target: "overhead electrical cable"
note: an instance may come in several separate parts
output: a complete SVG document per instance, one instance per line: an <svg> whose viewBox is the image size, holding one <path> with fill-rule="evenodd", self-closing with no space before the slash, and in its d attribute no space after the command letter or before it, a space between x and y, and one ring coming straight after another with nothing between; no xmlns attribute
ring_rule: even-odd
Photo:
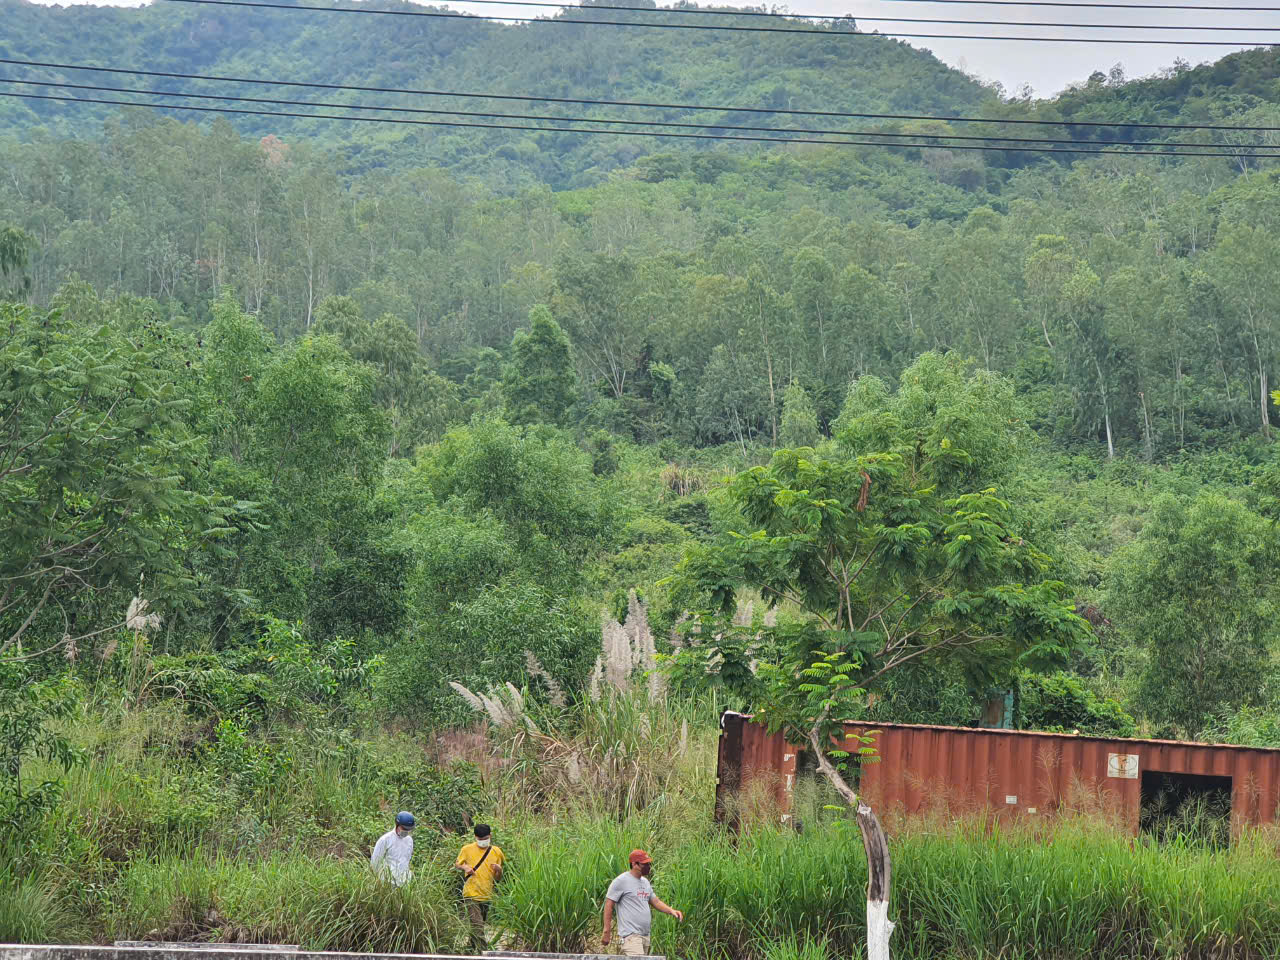
<svg viewBox="0 0 1280 960"><path fill-rule="evenodd" d="M893 31L877 31L870 33L825 29L790 27L763 27L739 25L675 23L659 23L643 21L569 18L565 17L543 18L513 17L508 16L482 17L460 12L396 10L371 8L307 6L264 0L165 0L168 2L295 11L456 19L490 23L494 22L536 24L578 24L594 26L618 26L664 29L766 33L812 34L830 37L882 37L902 39L951 39L1035 42L1207 46L1271 46L1274 40L1188 40L1172 39L1097 37L1000 36L960 34L909 33Z"/></svg>
<svg viewBox="0 0 1280 960"><path fill-rule="evenodd" d="M588 123L704 130L730 130L762 133L875 138L902 141L921 139L927 140L1008 143L1011 151L1022 149L1017 144L1060 144L1093 147L1106 146L1164 148L1230 148L1239 150L1272 149L1280 150L1280 144L1225 144L1190 141L1163 141L1084 140L1064 138L950 134L943 133L799 128L678 121L620 119L597 117L557 116L471 111L452 109L393 106L356 103L324 102L122 87L0 77L0 82L9 84L187 99L216 100L281 106L454 116L564 123ZM898 146L917 145L907 142L888 144ZM656 130L651 135L664 135Z"/></svg>
<svg viewBox="0 0 1280 960"><path fill-rule="evenodd" d="M836 146L861 146L906 149L935 149L1053 154L1179 157L1229 157L1235 159L1280 159L1280 153L1259 153L1248 148L1225 151L1102 149L1047 147L1027 147L910 143L739 135L589 128L533 126L522 124L489 123L455 120L432 120L270 111L245 108L217 107L183 104L141 103L134 101L0 91L0 96L21 99L118 106L138 108L240 115L254 115L285 118L347 121L424 126L435 126L619 136L663 137L684 139L813 144Z"/></svg>
<svg viewBox="0 0 1280 960"><path fill-rule="evenodd" d="M546 8L565 10L607 10L645 14L753 17L764 17L791 21L812 20L859 22L916 23L973 26L1048 27L1058 28L1243 32L1251 31L1280 32L1280 26L1233 26L1211 25L1093 23L898 17L854 15L817 15L754 11L744 11L683 8L651 8L621 5L548 2L544 0L465 0L467 4ZM341 8L346 12L389 13L399 15L425 15L429 12L350 8ZM227 2L227 0L167 0L167 2ZM499 13L493 17L475 17L479 19L508 20ZM264 6L269 4L254 2L245 5ZM526 22L542 22L543 18L535 18ZM728 29L709 25L705 29ZM333 8L308 7L304 9L337 9ZM280 4L292 8L294 4ZM825 34L834 31L816 31Z"/></svg>
<svg viewBox="0 0 1280 960"><path fill-rule="evenodd" d="M909 120L1102 128L1232 131L1250 133L1280 132L1280 126L1136 122L1131 121L1053 120L1022 118L976 117L953 115L903 114L809 110L787 108L593 99L485 92L422 89L194 74L174 72L0 58L0 64L25 67L250 85L298 87L302 88L422 96L599 106L632 109L636 108L837 118L848 119Z"/></svg>
<svg viewBox="0 0 1280 960"><path fill-rule="evenodd" d="M793 20L906 22L969 23L1007 23L1003 21L929 20L910 18L876 17L853 14L824 14L805 12L785 12L742 9L667 7L640 7L612 4L559 3L548 0L464 0L470 4L566 9L607 10L683 16L719 16L763 18ZM1280 12L1280 7L1252 7L1106 3L1019 3L1009 0L1010 4L1019 6L1112 7L1143 9L1185 9L1190 10ZM1037 22L1030 22L1025 24L1013 23L1007 25L1051 26L1093 26L1086 24L1048 24ZM948 2L993 3L999 0L948 0ZM1130 27L1123 24L1107 24L1100 26ZM1200 29L1193 27L1179 27L1179 29ZM890 3L896 0L881 0ZM1252 27L1237 28L1244 30Z"/></svg>
<svg viewBox="0 0 1280 960"><path fill-rule="evenodd" d="M1138 9L1145 10L1187 10L1229 12L1280 12L1280 7L1264 6L1140 3L1108 2L1079 2L1079 0L882 0L882 2L893 3L919 2L1029 7Z"/></svg>

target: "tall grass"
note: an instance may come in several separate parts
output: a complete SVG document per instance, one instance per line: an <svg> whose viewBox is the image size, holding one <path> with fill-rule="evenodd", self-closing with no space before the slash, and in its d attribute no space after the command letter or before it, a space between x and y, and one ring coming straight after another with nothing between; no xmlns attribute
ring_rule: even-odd
<svg viewBox="0 0 1280 960"><path fill-rule="evenodd" d="M0 943L54 943L87 934L87 926L77 923L74 916L40 872L20 876L9 864L0 865Z"/></svg>
<svg viewBox="0 0 1280 960"><path fill-rule="evenodd" d="M212 940L234 942L299 943L304 949L412 953L450 952L463 931L450 887L429 872L401 889L376 879L365 862L319 861L304 857L275 857L257 862L205 855L199 850L196 856L134 862L122 873L111 901L114 907L106 918L105 935L113 939Z"/></svg>
<svg viewBox="0 0 1280 960"><path fill-rule="evenodd" d="M149 720L85 721L75 734L94 757L69 777L63 801L39 829L0 849L0 940L74 942L151 938L300 943L312 949L394 952L455 952L466 943L449 866L465 837L440 833L426 818L416 835L415 882L401 890L375 880L367 867L368 850L401 802L401 788L385 778L411 759L414 743L297 736L295 764L251 792L229 787L182 743L199 735L158 713ZM490 920L505 944L562 953L598 949L602 897L635 846L653 853L656 892L687 916L683 924L655 915L654 951L689 960L841 960L862 955L866 864L857 828L829 809L823 790L800 791L795 808L802 826L757 826L736 835L711 823L716 731L691 709L683 714L638 692L567 707L563 716L537 715L542 741L494 740L500 762L472 816L491 822L509 861ZM895 958L910 960L1259 960L1280 957L1280 832L1251 831L1220 849L1192 828L1167 831L1165 843L1129 837L1116 825L1087 814L1028 827L952 818L942 804L929 818L906 820L884 811L891 834Z"/></svg>
<svg viewBox="0 0 1280 960"><path fill-rule="evenodd" d="M968 822L901 832L893 838L895 955L903 960L935 960L939 958L1151 960L1155 958L1249 960L1280 956L1280 870L1273 833L1252 833L1224 852L1191 845L1158 846L1138 842L1084 819L1062 822L1051 832ZM511 847L512 869L493 917L519 942L536 950L581 951L590 948L599 932L599 904L610 879L625 868L627 849L642 845L655 856L654 885L660 897L686 913L683 925L655 915L654 952L677 956L766 959L788 949L805 956L858 956L865 935L865 863L856 826L846 822L815 824L800 834L785 828L756 828L738 837L701 825L665 823L660 817L636 817L621 826L583 818L551 825L524 825Z"/></svg>

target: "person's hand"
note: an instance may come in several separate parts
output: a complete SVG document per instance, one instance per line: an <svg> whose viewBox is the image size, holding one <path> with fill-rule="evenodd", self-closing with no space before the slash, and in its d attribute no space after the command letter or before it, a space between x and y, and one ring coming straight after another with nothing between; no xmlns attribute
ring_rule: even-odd
<svg viewBox="0 0 1280 960"><path fill-rule="evenodd" d="M672 908L672 914L679 922L683 922L683 912L679 910Z"/></svg>
<svg viewBox="0 0 1280 960"><path fill-rule="evenodd" d="M611 938L611 934L609 930L604 930L602 937L602 945L607 946L609 945Z"/></svg>

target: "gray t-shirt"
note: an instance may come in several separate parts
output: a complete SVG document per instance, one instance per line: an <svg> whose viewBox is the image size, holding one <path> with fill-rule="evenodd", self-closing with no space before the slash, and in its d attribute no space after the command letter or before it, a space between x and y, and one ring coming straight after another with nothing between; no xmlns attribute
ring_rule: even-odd
<svg viewBox="0 0 1280 960"><path fill-rule="evenodd" d="M621 874L611 883L606 894L607 898L615 903L619 937L623 938L635 934L650 937L651 926L650 899L653 894L653 889L648 878L637 878L629 871Z"/></svg>

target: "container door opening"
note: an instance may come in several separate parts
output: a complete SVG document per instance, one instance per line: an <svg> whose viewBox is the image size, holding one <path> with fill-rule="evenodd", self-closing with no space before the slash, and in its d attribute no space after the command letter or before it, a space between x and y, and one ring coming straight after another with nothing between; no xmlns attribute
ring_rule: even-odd
<svg viewBox="0 0 1280 960"><path fill-rule="evenodd" d="M1154 771L1143 771L1141 775L1141 797L1140 830L1161 843L1178 838L1205 844L1213 848L1224 848L1230 844L1231 834L1232 781L1230 777Z"/></svg>

